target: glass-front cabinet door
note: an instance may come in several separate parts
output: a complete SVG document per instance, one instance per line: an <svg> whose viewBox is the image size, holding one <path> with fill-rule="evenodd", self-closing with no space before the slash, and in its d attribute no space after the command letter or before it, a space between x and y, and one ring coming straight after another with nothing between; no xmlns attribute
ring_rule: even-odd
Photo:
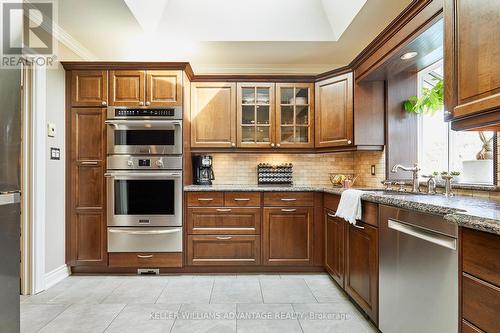
<svg viewBox="0 0 500 333"><path fill-rule="evenodd" d="M313 99L313 84L305 83L279 83L275 85L277 90L276 133L276 146L279 148L309 148L314 146L314 139L313 135L314 131L312 119L314 119L313 110L314 110Z"/></svg>
<svg viewBox="0 0 500 333"><path fill-rule="evenodd" d="M272 148L276 146L274 128L275 107L274 98L275 93L274 88L274 83L238 83L237 90L238 109L237 112L237 129L238 147L253 148Z"/></svg>

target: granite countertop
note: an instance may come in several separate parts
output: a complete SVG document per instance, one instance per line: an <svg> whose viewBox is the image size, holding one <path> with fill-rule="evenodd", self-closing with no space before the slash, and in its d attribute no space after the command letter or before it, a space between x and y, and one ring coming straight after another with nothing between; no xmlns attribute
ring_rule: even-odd
<svg viewBox="0 0 500 333"><path fill-rule="evenodd" d="M449 198L442 195L431 195L390 192L386 192L379 190L359 188L367 192L361 196L363 200L433 214L441 215L445 220L459 225L465 227L483 231L500 235L500 201L482 198L463 196L456 196ZM189 185L184 188L185 192L202 191L239 191L262 192L286 192L290 191L301 192L320 192L340 195L345 190L341 188L326 187L322 185L271 186L247 185L215 185L211 186L197 185Z"/></svg>

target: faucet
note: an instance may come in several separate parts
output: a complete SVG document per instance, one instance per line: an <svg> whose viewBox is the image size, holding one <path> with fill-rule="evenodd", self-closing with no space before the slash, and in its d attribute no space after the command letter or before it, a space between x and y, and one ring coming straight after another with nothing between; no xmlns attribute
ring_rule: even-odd
<svg viewBox="0 0 500 333"><path fill-rule="evenodd" d="M430 174L432 175L423 175L423 177L428 179L427 182L427 193L430 194L435 194L436 192L436 183L434 175Z"/></svg>
<svg viewBox="0 0 500 333"><path fill-rule="evenodd" d="M413 177L413 187L412 192L417 193L419 192L419 174L420 168L419 170L418 166L416 162L413 167L406 167L399 164L394 165L391 171L393 173L395 173L400 169L404 171L411 171L413 174L412 179Z"/></svg>

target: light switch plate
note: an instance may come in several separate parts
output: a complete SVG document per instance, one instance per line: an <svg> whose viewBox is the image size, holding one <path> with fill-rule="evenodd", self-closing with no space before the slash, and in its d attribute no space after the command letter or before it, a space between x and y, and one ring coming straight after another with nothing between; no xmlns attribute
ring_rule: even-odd
<svg viewBox="0 0 500 333"><path fill-rule="evenodd" d="M60 150L59 148L55 148L51 147L50 150L50 159L53 160L60 160L61 156L60 155Z"/></svg>
<svg viewBox="0 0 500 333"><path fill-rule="evenodd" d="M56 125L53 123L48 123L47 126L47 133L48 137L55 137L56 135Z"/></svg>

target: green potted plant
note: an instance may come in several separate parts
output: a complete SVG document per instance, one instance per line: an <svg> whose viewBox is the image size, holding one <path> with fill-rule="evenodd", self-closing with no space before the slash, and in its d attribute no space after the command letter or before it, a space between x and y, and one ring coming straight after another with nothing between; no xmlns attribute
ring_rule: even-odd
<svg viewBox="0 0 500 333"><path fill-rule="evenodd" d="M443 79L434 78L435 84L432 88L423 88L422 93L420 97L414 96L409 97L407 101L404 102L404 108L406 112L420 114L429 114L433 115L437 111L441 110L443 106L444 94L443 83Z"/></svg>

